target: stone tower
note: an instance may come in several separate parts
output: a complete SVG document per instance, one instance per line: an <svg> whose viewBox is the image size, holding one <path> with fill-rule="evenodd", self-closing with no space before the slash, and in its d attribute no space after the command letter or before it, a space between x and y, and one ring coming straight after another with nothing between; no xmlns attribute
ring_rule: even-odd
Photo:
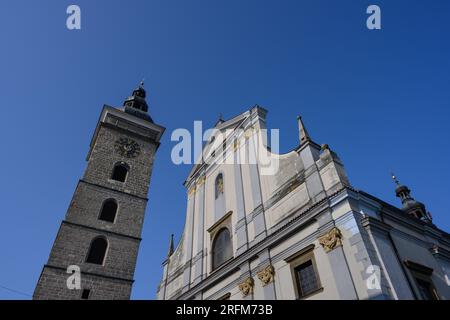
<svg viewBox="0 0 450 320"><path fill-rule="evenodd" d="M115 108L105 105L102 111L92 139L87 157L87 166L83 176L79 181L66 215L60 226L47 263L43 268L33 296L34 299L129 299L130 297L147 201L147 196L154 159L164 128L154 123L148 112L148 106L145 99L146 93L142 83L125 101L123 107ZM77 287L78 278L81 285Z"/></svg>

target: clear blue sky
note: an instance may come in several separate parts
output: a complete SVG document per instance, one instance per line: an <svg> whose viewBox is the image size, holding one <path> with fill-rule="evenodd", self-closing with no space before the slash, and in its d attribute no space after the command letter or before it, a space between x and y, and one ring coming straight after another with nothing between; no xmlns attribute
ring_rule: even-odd
<svg viewBox="0 0 450 320"><path fill-rule="evenodd" d="M225 0L93 1L0 1L0 36L1 160L0 284L31 295L78 181L86 165L85 158L93 131L103 104L119 106L143 77L145 79L152 118L167 129L156 158L132 298L153 299L162 272L161 265L167 251L169 234L173 232L179 239L185 219L186 193L182 184L190 170L190 166L175 166L170 161L170 132L176 128L192 128L194 120L204 120L206 125L213 125L220 113L226 118L242 112L257 104L267 107L269 127L280 128L282 152L297 146L296 115L302 114L312 136L319 143L328 143L341 157L354 186L397 205L389 172L394 169L401 181L412 189L414 197L427 205L439 227L450 231L450 216L448 208L450 174L449 169L450 63L449 24L450 4L449 0L391 1L322 0L298 1ZM82 31L68 31L65 26L67 5L77 3L82 9ZM366 27L366 9L369 4L378 4L382 11L382 31L369 31ZM0 299L27 298L0 287Z"/></svg>

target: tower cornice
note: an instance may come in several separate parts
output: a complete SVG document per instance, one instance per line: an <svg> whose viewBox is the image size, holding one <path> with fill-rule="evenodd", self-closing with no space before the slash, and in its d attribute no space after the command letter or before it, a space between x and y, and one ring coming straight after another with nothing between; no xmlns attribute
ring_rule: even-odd
<svg viewBox="0 0 450 320"><path fill-rule="evenodd" d="M92 138L90 144L90 148L86 159L89 159L91 152L96 140L101 127L105 125L118 130L124 130L128 134L132 134L145 140L149 140L159 145L160 140L165 130L165 128L152 122L147 121L131 114L127 113L120 109L112 107L108 105L104 105L98 121Z"/></svg>

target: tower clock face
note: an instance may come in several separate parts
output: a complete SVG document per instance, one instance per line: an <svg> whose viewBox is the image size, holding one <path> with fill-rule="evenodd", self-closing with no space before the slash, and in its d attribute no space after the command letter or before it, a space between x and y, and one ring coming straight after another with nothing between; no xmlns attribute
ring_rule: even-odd
<svg viewBox="0 0 450 320"><path fill-rule="evenodd" d="M137 157L140 153L140 147L138 143L133 140L129 138L119 138L115 143L115 148L118 153L128 158L133 158Z"/></svg>

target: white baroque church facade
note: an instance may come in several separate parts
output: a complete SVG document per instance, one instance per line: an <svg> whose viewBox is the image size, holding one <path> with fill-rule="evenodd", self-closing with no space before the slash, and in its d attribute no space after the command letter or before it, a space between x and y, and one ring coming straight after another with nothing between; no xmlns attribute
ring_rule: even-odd
<svg viewBox="0 0 450 320"><path fill-rule="evenodd" d="M425 205L413 199L408 188L397 182L396 193L403 205L398 208L351 186L341 161L335 152L326 145L321 146L313 141L299 117L299 147L286 154L272 154L262 133L266 128L266 110L256 105L251 109L227 121L220 120L215 126L219 133L227 132L225 140L217 148L212 139L204 148L204 153L217 159L221 157L233 157L235 163L206 161L194 166L185 183L188 193L186 219L184 231L177 246L171 242L167 259L163 262L163 276L157 290L157 299L420 299L450 299L450 235L434 225ZM263 165L238 160L244 154L256 153L265 149L272 161L276 160L279 169L272 174L263 174Z"/></svg>

